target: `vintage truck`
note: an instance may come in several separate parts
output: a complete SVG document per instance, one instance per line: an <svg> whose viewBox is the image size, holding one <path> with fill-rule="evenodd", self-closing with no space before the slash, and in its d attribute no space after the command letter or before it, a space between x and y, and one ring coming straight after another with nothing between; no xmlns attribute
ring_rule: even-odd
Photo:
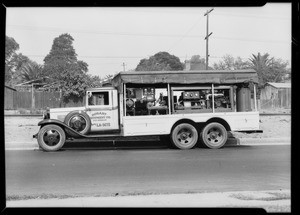
<svg viewBox="0 0 300 215"><path fill-rule="evenodd" d="M114 76L108 87L86 89L85 106L81 107L54 108L48 109L44 114L44 119L38 123L40 130L35 136L40 147L46 151L55 151L60 149L68 138L74 139L79 138L97 138L101 144L101 138L143 136L160 136L162 141L168 141L175 147L179 149L192 149L198 142L209 148L220 148L226 143L229 131L248 132L263 132L259 128L259 114L257 110L256 93L256 85L258 81L257 73L253 70L206 70L202 71L153 71L131 72L121 72Z"/></svg>

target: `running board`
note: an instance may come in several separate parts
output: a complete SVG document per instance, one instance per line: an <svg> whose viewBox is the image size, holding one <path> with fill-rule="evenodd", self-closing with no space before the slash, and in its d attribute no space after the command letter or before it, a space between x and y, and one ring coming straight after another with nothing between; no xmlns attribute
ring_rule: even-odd
<svg viewBox="0 0 300 215"><path fill-rule="evenodd" d="M263 133L263 130L245 130L241 131L233 131L235 132L248 133Z"/></svg>

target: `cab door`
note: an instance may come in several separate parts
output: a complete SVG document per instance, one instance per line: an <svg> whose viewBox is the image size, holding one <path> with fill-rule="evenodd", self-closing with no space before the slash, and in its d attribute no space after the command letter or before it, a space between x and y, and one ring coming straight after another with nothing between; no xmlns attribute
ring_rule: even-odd
<svg viewBox="0 0 300 215"><path fill-rule="evenodd" d="M99 90L97 91L88 91L87 94L88 96L86 108L86 112L89 116L91 120L91 132L96 131L115 130L119 129L118 109L117 96L117 90Z"/></svg>

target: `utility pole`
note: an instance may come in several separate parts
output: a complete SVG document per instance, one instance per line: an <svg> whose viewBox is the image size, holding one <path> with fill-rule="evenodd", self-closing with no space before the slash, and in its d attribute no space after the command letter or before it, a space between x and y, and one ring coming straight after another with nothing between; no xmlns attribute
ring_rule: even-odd
<svg viewBox="0 0 300 215"><path fill-rule="evenodd" d="M122 65L123 67L123 72L125 72L125 65L124 61Z"/></svg>
<svg viewBox="0 0 300 215"><path fill-rule="evenodd" d="M213 11L215 9L211 9L205 13L204 16L207 16L206 36L205 38L206 42L206 70L208 70L208 56L209 58L208 49L208 43L209 37L212 33L213 32L209 33L208 34L209 30L209 13Z"/></svg>

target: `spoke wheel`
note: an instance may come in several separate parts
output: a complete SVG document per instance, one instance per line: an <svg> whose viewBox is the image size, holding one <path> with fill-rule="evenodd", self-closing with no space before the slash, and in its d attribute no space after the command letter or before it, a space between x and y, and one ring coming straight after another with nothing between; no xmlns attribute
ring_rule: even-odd
<svg viewBox="0 0 300 215"><path fill-rule="evenodd" d="M198 133L195 127L192 125L188 123L183 123L178 125L173 129L171 139L173 144L176 148L183 149L190 149L194 147L197 142L198 138Z"/></svg>
<svg viewBox="0 0 300 215"><path fill-rule="evenodd" d="M60 134L55 130L48 130L48 131L44 133L43 138L43 139L46 145L47 144L49 146L54 146L58 144L60 140Z"/></svg>
<svg viewBox="0 0 300 215"><path fill-rule="evenodd" d="M56 125L45 125L45 126L41 128L38 134L38 143L41 148L46 151L56 151L58 150L64 145L66 136L64 130L60 127Z"/></svg>
<svg viewBox="0 0 300 215"><path fill-rule="evenodd" d="M222 124L218 123L210 123L204 127L201 133L201 140L206 147L211 148L221 148L226 142L228 138L227 130L225 128Z"/></svg>

